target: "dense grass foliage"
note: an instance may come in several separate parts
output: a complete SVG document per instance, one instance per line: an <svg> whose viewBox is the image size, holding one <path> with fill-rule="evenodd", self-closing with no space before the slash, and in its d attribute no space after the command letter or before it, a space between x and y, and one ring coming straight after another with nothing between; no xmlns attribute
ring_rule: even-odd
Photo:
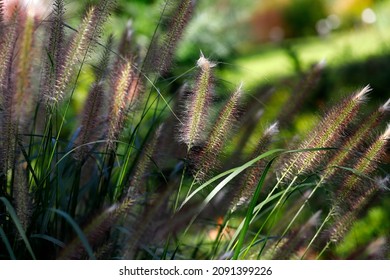
<svg viewBox="0 0 390 280"><path fill-rule="evenodd" d="M132 39L133 29L128 25L119 41L103 32L116 3L112 0L101 0L97 5L86 8L78 27L71 27L66 20L66 6L63 0L56 0L47 19L23 6L10 7L0 1L0 189L0 259L314 259L339 257L335 249L359 224L361 218L387 195L389 177L383 164L388 160L390 126L386 124L390 107L390 100L372 111L365 109L372 89L365 85L356 85L356 91L329 105L317 122L302 135L287 133L310 95L321 80L325 65L321 61L303 74L299 83L289 92L285 105L274 107L272 93L265 89L251 99L240 81L230 81L237 86L222 86L216 72L219 65L201 52L182 76L175 76L175 52L197 4L194 0L166 1L163 6L160 20L147 50L141 50ZM342 254L344 258L387 258L388 237L382 234ZM263 123L262 116L272 106L274 122ZM88 94L80 105L75 102L85 90Z"/></svg>

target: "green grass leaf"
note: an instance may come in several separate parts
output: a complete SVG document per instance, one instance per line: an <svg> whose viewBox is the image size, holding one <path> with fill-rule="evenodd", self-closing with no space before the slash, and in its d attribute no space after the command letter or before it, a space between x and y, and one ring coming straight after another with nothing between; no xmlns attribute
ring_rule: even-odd
<svg viewBox="0 0 390 280"><path fill-rule="evenodd" d="M237 260L240 254L242 246L243 246L245 239L246 234L249 228L249 226L251 219L252 219L254 210L257 202L266 177L270 169L272 164L276 158L277 157L273 157L267 164L260 178L252 198L245 217L245 221L242 228L237 245L234 251L233 259Z"/></svg>
<svg viewBox="0 0 390 280"><path fill-rule="evenodd" d="M67 245L65 243L61 241L56 238L53 237L46 234L33 234L32 233L31 238L38 238L46 240L58 246L59 247L63 248Z"/></svg>
<svg viewBox="0 0 390 280"><path fill-rule="evenodd" d="M0 201L2 201L6 207L9 214L23 240L25 244L27 249L34 260L36 259L35 255L29 242L25 232L19 219L17 216L15 211L13 207L9 201L4 197L0 197Z"/></svg>
<svg viewBox="0 0 390 280"><path fill-rule="evenodd" d="M51 211L57 214L65 219L72 227L76 233L81 242L85 249L90 259L95 260L96 260L96 258L90 245L85 235L81 229L71 216L62 210L52 208L48 210Z"/></svg>
<svg viewBox="0 0 390 280"><path fill-rule="evenodd" d="M3 241L3 242L5 245L10 257L12 260L16 260L16 257L13 250L11 245L2 227L0 227L0 235Z"/></svg>

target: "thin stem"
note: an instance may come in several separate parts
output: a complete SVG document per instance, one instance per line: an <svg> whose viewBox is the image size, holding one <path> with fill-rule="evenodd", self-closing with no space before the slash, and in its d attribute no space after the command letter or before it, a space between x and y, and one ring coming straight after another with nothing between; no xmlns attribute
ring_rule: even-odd
<svg viewBox="0 0 390 280"><path fill-rule="evenodd" d="M282 203L287 195L288 194L298 178L299 177L295 176L280 198L272 209L271 211L262 225L253 238L250 244L247 249L244 253L242 257L245 258L245 257L249 251L249 250L256 241L258 236L260 235L260 233L263 229L274 213L279 207Z"/></svg>
<svg viewBox="0 0 390 280"><path fill-rule="evenodd" d="M322 183L323 182L325 177L322 177L321 179L316 185L305 200L302 204L298 211L295 214L286 228L282 234L282 237L286 235L287 231L290 229L292 225L295 221L299 215L302 211L305 206L306 206L308 202L318 189L321 187Z"/></svg>
<svg viewBox="0 0 390 280"><path fill-rule="evenodd" d="M327 243L321 251L316 258L318 261L322 255L323 255L326 250L328 250L329 247L332 242L330 241L327 242Z"/></svg>
<svg viewBox="0 0 390 280"><path fill-rule="evenodd" d="M302 259L304 259L307 253L311 246L314 242L321 232L326 223L329 221L333 213L332 209L325 218L320 226L311 240L305 250L301 258Z"/></svg>

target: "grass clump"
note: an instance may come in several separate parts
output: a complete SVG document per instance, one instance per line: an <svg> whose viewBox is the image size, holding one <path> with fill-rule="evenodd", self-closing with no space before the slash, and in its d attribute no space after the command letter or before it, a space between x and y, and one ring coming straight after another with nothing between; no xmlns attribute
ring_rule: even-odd
<svg viewBox="0 0 390 280"><path fill-rule="evenodd" d="M280 134L289 130L320 78L324 64L320 63L306 73L290 98L272 122L264 122L258 113L267 108L249 99L242 84L230 90L227 98L222 98L214 71L219 66L202 53L188 72L194 72L195 79L185 77L187 85L176 86L184 77L173 77L175 50L194 11L196 0L165 1L160 23L169 22L167 30L158 27L146 52L138 52L131 39L131 25L127 26L117 47L113 36L104 36L104 26L115 7L115 1L103 0L87 9L78 27L73 29L65 22L66 6L63 0L55 0L47 20L21 6L14 8L11 16L5 18L1 12L0 66L0 237L0 259L249 259L333 258L337 247L367 209L378 202L388 188L388 176L382 164L388 159L389 126L384 125L388 117L389 101L373 112L363 111L371 87L367 86L346 97L336 105L331 105L315 127L299 140L289 139L280 142ZM376 247L365 244L371 252L351 251L349 257L386 258L387 236L378 236L381 245ZM86 72L93 73L93 80L88 86L88 92L80 114L73 109L74 99L85 81L81 78ZM259 96L267 105L270 94ZM9 7L0 1L1 11L8 11ZM254 148L246 139L257 138ZM254 128L259 122L264 129L259 132Z"/></svg>

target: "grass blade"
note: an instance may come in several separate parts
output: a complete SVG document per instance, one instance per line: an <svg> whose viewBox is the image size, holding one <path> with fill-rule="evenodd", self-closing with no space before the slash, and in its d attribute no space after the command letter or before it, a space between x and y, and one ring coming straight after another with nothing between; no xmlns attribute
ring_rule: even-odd
<svg viewBox="0 0 390 280"><path fill-rule="evenodd" d="M213 182L223 177L228 174L231 174L217 185L214 189L206 198L203 202L202 207L206 206L215 195L228 183L235 177L256 162L262 159L271 155L285 151L284 149L274 149L264 153L241 166L236 168L231 169L216 176L209 180L203 184L192 193L184 200L179 209L180 209L197 193L209 185Z"/></svg>
<svg viewBox="0 0 390 280"><path fill-rule="evenodd" d="M30 238L38 238L46 240L62 248L63 248L67 245L65 243L51 236L44 234L34 234L30 236L32 237Z"/></svg>
<svg viewBox="0 0 390 280"><path fill-rule="evenodd" d="M252 198L246 214L245 221L242 230L241 230L238 242L234 252L233 259L237 260L244 242L246 234L249 228L250 221L251 221L256 204L260 195L261 190L265 180L265 178L269 171L272 164L276 158L275 156L274 158L269 161L266 166L261 176Z"/></svg>
<svg viewBox="0 0 390 280"><path fill-rule="evenodd" d="M25 244L27 249L29 252L32 258L35 260L35 255L29 242L25 232L21 223L20 222L20 221L16 214L15 210L9 201L4 197L0 197L0 201L2 201L6 207L15 225Z"/></svg>
<svg viewBox="0 0 390 280"><path fill-rule="evenodd" d="M84 247L90 259L95 260L96 260L96 258L90 245L85 235L81 229L71 216L62 210L50 208L49 210L59 215L65 219L73 228Z"/></svg>
<svg viewBox="0 0 390 280"><path fill-rule="evenodd" d="M0 227L0 237L2 238L3 242L4 243L9 254L11 259L14 260L16 260L16 258L12 248L6 235L2 227Z"/></svg>

